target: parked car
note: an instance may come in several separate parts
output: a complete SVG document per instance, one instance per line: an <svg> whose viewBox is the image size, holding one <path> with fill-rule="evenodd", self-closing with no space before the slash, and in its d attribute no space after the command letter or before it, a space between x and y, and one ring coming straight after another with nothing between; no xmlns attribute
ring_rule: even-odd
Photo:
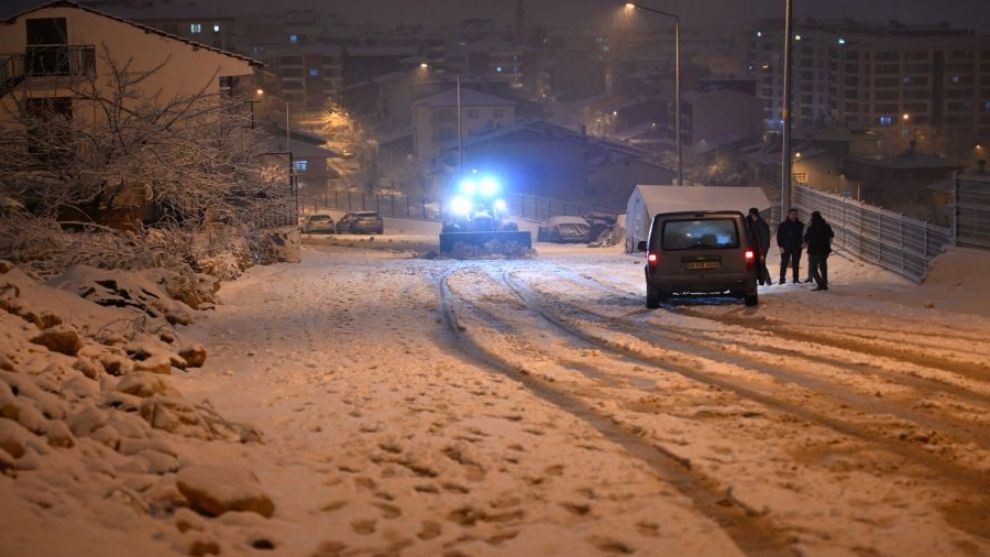
<svg viewBox="0 0 990 557"><path fill-rule="evenodd" d="M331 215L323 213L316 213L305 217L302 226L302 232L307 233L335 233L335 225Z"/></svg>
<svg viewBox="0 0 990 557"><path fill-rule="evenodd" d="M384 230L384 221L375 211L359 211L345 214L337 223L335 231L339 234L382 234Z"/></svg>
<svg viewBox="0 0 990 557"><path fill-rule="evenodd" d="M735 211L662 213L655 216L647 240L638 243L639 250L648 252L645 270L648 308L655 308L674 294L728 294L744 299L747 306L758 305L757 282L759 252L756 246L751 228L743 214Z"/></svg>
<svg viewBox="0 0 990 557"><path fill-rule="evenodd" d="M590 241L590 235L591 227L584 218L576 216L556 216L550 218L539 226L537 237L537 241L562 243L567 242L571 242L586 243Z"/></svg>

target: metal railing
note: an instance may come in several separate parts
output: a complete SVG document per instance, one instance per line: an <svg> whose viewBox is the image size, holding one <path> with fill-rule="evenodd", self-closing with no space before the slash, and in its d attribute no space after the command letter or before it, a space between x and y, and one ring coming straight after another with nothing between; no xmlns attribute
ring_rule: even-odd
<svg viewBox="0 0 990 557"><path fill-rule="evenodd" d="M794 185L794 204L806 221L812 211L819 211L835 232L834 245L866 261L877 265L917 282L921 282L927 273L929 264L944 248L952 243L952 230L871 206L849 198L825 193L806 186Z"/></svg>
<svg viewBox="0 0 990 557"><path fill-rule="evenodd" d="M96 62L95 47L91 45L29 45L23 55L25 75L29 77L63 76L94 77L96 70Z"/></svg>
<svg viewBox="0 0 990 557"><path fill-rule="evenodd" d="M955 200L953 224L953 229L956 245L962 247L990 250L990 174L957 174L955 178Z"/></svg>
<svg viewBox="0 0 990 557"><path fill-rule="evenodd" d="M19 84L25 78L24 65L24 57L19 55L12 55L4 57L0 63L0 98Z"/></svg>

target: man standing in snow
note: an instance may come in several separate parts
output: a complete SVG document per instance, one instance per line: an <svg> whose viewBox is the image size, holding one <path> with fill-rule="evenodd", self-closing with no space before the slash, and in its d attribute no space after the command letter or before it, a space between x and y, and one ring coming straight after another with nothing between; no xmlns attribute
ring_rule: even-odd
<svg viewBox="0 0 990 557"><path fill-rule="evenodd" d="M769 249L771 235L769 224L762 217L758 209L754 207L749 210L749 214L750 224L753 230L760 255L758 263L758 281L759 285L772 285L773 283L766 265L766 259Z"/></svg>
<svg viewBox="0 0 990 557"><path fill-rule="evenodd" d="M804 232L804 223L798 219L798 210L790 209L785 220L779 224L776 238L781 255L780 274L780 283L784 284L786 280L786 271L788 266L792 266L792 277L794 283L799 283L799 268Z"/></svg>
<svg viewBox="0 0 990 557"><path fill-rule="evenodd" d="M819 291L828 290L827 258L831 250L831 241L834 237L834 233L831 227L824 219L819 212L815 211L811 215L810 223L804 237L809 258L809 264L812 275L818 285L812 290Z"/></svg>

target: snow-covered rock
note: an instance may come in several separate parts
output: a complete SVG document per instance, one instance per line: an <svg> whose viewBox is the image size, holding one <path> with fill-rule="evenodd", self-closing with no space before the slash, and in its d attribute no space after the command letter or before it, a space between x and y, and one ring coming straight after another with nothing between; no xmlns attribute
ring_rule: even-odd
<svg viewBox="0 0 990 557"><path fill-rule="evenodd" d="M253 512L268 518L274 514L275 505L263 490L257 477L251 471L232 465L194 465L182 469L177 476L177 487L194 509L208 516L218 516L229 511Z"/></svg>
<svg viewBox="0 0 990 557"><path fill-rule="evenodd" d="M73 326L63 324L54 326L44 330L38 335L30 340L34 343L44 346L52 351L72 356L76 355L83 346L83 342L78 332Z"/></svg>

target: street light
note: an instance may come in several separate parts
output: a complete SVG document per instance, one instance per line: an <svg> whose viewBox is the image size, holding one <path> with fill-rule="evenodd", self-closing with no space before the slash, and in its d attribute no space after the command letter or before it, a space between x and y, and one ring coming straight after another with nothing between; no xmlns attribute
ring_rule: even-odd
<svg viewBox="0 0 990 557"><path fill-rule="evenodd" d="M681 67L680 44L680 19L678 15L635 3L625 3L625 11L632 12L638 10L672 18L674 22L675 40L675 154L677 162L676 177L677 185L683 185L683 166L681 136Z"/></svg>
<svg viewBox="0 0 990 557"><path fill-rule="evenodd" d="M910 120L910 114L908 113L903 113L902 115L902 119L905 123L906 122Z"/></svg>
<svg viewBox="0 0 990 557"><path fill-rule="evenodd" d="M791 44L794 37L792 30L793 22L793 0L785 0L785 21L783 63L784 67L783 78L783 93L781 148L782 152L781 195L781 214L786 215L790 208L791 202L792 163L791 152L791 131L792 81Z"/></svg>

